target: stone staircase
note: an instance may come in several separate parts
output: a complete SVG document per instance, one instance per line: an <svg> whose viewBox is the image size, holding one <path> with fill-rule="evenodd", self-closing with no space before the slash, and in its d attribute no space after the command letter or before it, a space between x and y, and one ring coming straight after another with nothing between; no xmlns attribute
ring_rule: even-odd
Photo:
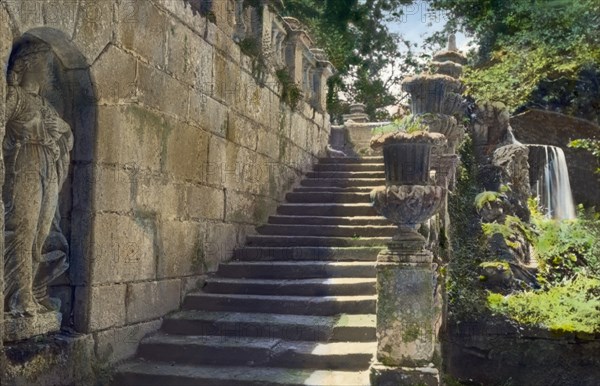
<svg viewBox="0 0 600 386"><path fill-rule="evenodd" d="M118 386L189 385L319 385L354 386L369 385L369 367L376 351L375 318L376 297L375 260L378 252L396 228L378 215L370 204L369 193L373 187L384 184L383 162L381 157L322 159L293 192L287 194L287 202L279 206L276 215L270 217L268 224L258 227L256 235L248 237L246 247L236 250L232 261L221 265L215 275L208 278L203 291L187 295L181 311L166 317L160 331L141 342L136 359L121 365L116 372L113 384Z"/></svg>

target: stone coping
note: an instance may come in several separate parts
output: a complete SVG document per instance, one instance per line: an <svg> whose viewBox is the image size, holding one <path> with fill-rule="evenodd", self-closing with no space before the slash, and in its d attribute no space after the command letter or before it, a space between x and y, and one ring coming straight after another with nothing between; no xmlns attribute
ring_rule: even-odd
<svg viewBox="0 0 600 386"><path fill-rule="evenodd" d="M442 146L447 143L447 139L443 134L437 133L432 133L424 131L419 131L412 133L408 133L401 131L394 132L386 133L372 137L370 144L371 148L377 149L386 145L397 143L410 144L429 144L433 146Z"/></svg>

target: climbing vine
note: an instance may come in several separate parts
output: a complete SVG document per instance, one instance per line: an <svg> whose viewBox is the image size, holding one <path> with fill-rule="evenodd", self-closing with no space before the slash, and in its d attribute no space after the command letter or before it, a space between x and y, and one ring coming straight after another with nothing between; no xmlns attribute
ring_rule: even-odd
<svg viewBox="0 0 600 386"><path fill-rule="evenodd" d="M298 103L303 99L303 93L300 87L293 80L289 73L288 68L281 68L276 71L276 76L281 88L281 98L292 110L296 110Z"/></svg>

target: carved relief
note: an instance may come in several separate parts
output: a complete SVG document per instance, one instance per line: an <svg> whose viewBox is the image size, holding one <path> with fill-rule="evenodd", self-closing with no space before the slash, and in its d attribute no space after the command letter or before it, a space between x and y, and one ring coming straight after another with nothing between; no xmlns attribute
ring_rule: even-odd
<svg viewBox="0 0 600 386"><path fill-rule="evenodd" d="M41 42L29 42L18 49L9 62L6 110L6 135L3 143L6 180L3 189L3 197L5 205L5 311L14 316L30 316L59 308L59 302L48 297L48 284L68 269L68 243L60 228L58 206L59 192L67 176L73 142L73 137L70 126L61 118L49 102L40 93L49 82L49 64L52 54L50 46Z"/></svg>

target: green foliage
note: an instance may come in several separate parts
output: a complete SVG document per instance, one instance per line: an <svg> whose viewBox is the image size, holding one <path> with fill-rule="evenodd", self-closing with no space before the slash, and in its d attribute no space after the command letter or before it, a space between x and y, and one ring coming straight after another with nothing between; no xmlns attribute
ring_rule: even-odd
<svg viewBox="0 0 600 386"><path fill-rule="evenodd" d="M329 59L339 72L329 80L328 109L333 119L340 120L344 110L344 102L338 95L344 93L347 99L365 104L367 113L371 120L375 120L385 106L396 104L399 98L391 92L391 86L398 84L405 75L418 66L408 43L400 36L390 32L387 22L401 19L403 5L411 4L413 0L285 0L284 15L296 17L307 26L317 45L325 49ZM399 42L409 49L406 54L400 54Z"/></svg>
<svg viewBox="0 0 600 386"><path fill-rule="evenodd" d="M451 27L458 28L474 36L479 48L477 54L472 56L474 67L467 71L465 77L469 94L475 98L505 102L513 110L534 107L557 111L598 122L600 117L600 2L596 0L527 0L474 2L470 0L432 0L433 7L450 12Z"/></svg>
<svg viewBox="0 0 600 386"><path fill-rule="evenodd" d="M291 77L287 69L283 68L276 71L276 76L281 87L281 96L283 101L293 110L295 110L298 104L303 98L303 93L299 85L296 84Z"/></svg>
<svg viewBox="0 0 600 386"><path fill-rule="evenodd" d="M582 92L577 81L582 73L595 63L600 62L600 48L581 42L577 42L567 49L561 49L557 46L543 45L528 47L509 45L491 54L491 60L485 66L466 68L464 79L467 89L466 93L477 100L491 100L504 102L510 110L514 111L521 107L530 106L538 107L553 106L565 113L577 114L578 109L583 108L573 101L563 101L567 95ZM556 61L557 57L568 57L568 61ZM596 106L598 100L592 100L587 103ZM590 90L595 95L596 91Z"/></svg>
<svg viewBox="0 0 600 386"><path fill-rule="evenodd" d="M398 131L402 131L408 133L412 133L420 131L429 131L429 127L425 124L423 122L422 118L417 116L410 115L400 119L396 120L389 124L384 126L378 127L372 129L372 134L375 135Z"/></svg>
<svg viewBox="0 0 600 386"><path fill-rule="evenodd" d="M565 220L561 221L547 218L540 213L537 209L534 202L529 202L532 214L531 219L535 232L535 236L532 241L533 253L539 264L539 272L538 279L543 286L551 286L562 281L569 280L579 275L600 277L600 221L596 218L581 214L577 220Z"/></svg>
<svg viewBox="0 0 600 386"><path fill-rule="evenodd" d="M591 334L600 332L600 279L581 276L545 290L522 292L505 296L494 293L488 294L487 303L492 311L509 316L513 319L524 324L536 325L558 333L571 332L577 332Z"/></svg>
<svg viewBox="0 0 600 386"><path fill-rule="evenodd" d="M518 240L522 238L528 242L533 242L535 235L530 225L524 222L519 218L515 216L507 215L503 224L497 223L481 223L484 235L490 237L496 234L501 234L509 248L518 249L522 247Z"/></svg>
<svg viewBox="0 0 600 386"><path fill-rule="evenodd" d="M572 148L581 149L591 152L598 160L599 165L596 170L596 173L600 173L600 140L596 139L579 139L569 142L568 146Z"/></svg>
<svg viewBox="0 0 600 386"><path fill-rule="evenodd" d="M492 191L485 191L483 192L478 194L475 198L474 202L477 210L481 210L486 204L490 203L497 202L501 199L502 195L501 193Z"/></svg>
<svg viewBox="0 0 600 386"><path fill-rule="evenodd" d="M461 158L461 163L458 169L456 187L454 191L449 197L449 212L452 226L450 232L453 254L448 268L447 287L449 310L450 314L459 320L465 320L475 318L485 313L486 309L485 302L486 294L478 283L479 271L479 266L482 262L492 260L488 252L480 242L482 235L479 217L474 204L478 191L476 182L477 166L475 161L473 144L471 139L468 135L458 150Z"/></svg>

